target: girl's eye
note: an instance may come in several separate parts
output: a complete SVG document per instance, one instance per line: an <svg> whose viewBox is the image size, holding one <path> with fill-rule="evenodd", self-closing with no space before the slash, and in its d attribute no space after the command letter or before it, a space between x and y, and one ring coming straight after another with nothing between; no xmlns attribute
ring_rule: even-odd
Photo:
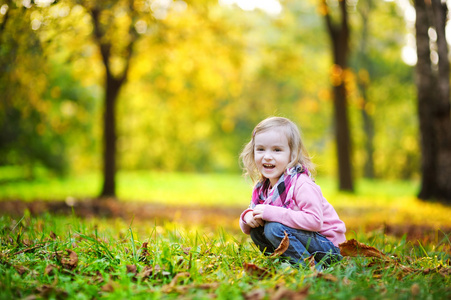
<svg viewBox="0 0 451 300"><path fill-rule="evenodd" d="M261 148L257 148L256 151L263 151L265 149Z"/></svg>
<svg viewBox="0 0 451 300"><path fill-rule="evenodd" d="M283 150L280 149L275 149L275 152L279 152Z"/></svg>

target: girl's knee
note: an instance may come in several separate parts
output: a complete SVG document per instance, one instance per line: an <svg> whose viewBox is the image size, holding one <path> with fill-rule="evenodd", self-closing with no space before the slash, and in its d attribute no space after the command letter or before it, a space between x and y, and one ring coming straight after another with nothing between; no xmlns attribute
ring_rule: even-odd
<svg viewBox="0 0 451 300"><path fill-rule="evenodd" d="M284 230L285 232L285 226L280 223L276 222L267 222L264 227L264 232L267 239L272 240L281 240L285 235Z"/></svg>

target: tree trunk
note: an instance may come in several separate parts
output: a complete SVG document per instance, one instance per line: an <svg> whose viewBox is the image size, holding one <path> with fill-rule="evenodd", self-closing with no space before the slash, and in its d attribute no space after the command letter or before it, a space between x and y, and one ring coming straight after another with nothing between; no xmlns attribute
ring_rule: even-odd
<svg viewBox="0 0 451 300"><path fill-rule="evenodd" d="M100 16L102 12L101 8L94 6L89 9L93 21L94 29L94 38L99 47L102 59L105 69L105 106L103 124L104 128L103 145L103 176L104 180L101 192L99 198L110 197L116 198L116 157L117 147L116 142L117 138L116 133L116 115L115 111L117 99L121 88L126 81L132 55L133 46L137 39L137 35L132 22L129 26L129 32L128 42L125 46L125 54L122 58L125 60L125 65L122 71L119 75L113 75L110 65L112 42L107 39L107 32L100 21ZM129 12L133 19L134 15L133 4L133 0L129 0L128 4L129 8ZM109 10L108 6L103 10Z"/></svg>
<svg viewBox="0 0 451 300"><path fill-rule="evenodd" d="M361 4L359 11L362 21L362 34L359 42L358 65L359 72L358 87L362 100L360 110L363 122L363 129L366 138L365 140L364 147L366 154L366 158L363 171L364 177L369 178L374 178L375 176L373 154L374 156L374 137L375 133L374 126L374 122L371 116L367 111L367 105L369 102L367 94L367 91L370 80L370 64L368 56L367 46L368 42L370 13L372 9L372 0L367 0Z"/></svg>
<svg viewBox="0 0 451 300"><path fill-rule="evenodd" d="M366 93L367 88L365 84L361 83L359 85L360 92L363 100L362 106L360 109L363 121L363 128L366 137L364 147L366 154L366 159L364 165L364 177L369 178L374 178L375 176L373 154L374 156L374 142L373 144L375 132L374 127L374 122L371 116L366 109L366 105L368 101Z"/></svg>
<svg viewBox="0 0 451 300"><path fill-rule="evenodd" d="M118 96L121 85L119 81L112 77L109 71L106 75L105 109L103 119L104 123L103 152L103 173L104 181L100 196L103 197L116 197L116 182L115 178L116 170L116 142L117 138L116 133L116 116L115 109Z"/></svg>
<svg viewBox="0 0 451 300"><path fill-rule="evenodd" d="M418 109L420 126L422 159L422 179L419 197L423 199L438 199L451 202L451 132L449 71L448 48L445 36L445 29L447 9L446 4L438 0L427 2L423 0L415 0L416 18L416 38L418 62L416 68L416 81L418 97ZM437 33L436 47L439 58L438 64L434 64L431 60L431 42L429 35L429 28L434 28Z"/></svg>
<svg viewBox="0 0 451 300"><path fill-rule="evenodd" d="M339 1L341 19L339 25L333 24L326 2L323 0L323 7L326 8L325 18L332 44L333 56L333 60L334 64L332 74L338 80L333 80L334 112L334 116L336 135L336 142L338 162L339 190L353 191L353 184L351 162L351 152L350 133L347 109L346 76L349 36L349 32L348 17L346 7L346 1Z"/></svg>

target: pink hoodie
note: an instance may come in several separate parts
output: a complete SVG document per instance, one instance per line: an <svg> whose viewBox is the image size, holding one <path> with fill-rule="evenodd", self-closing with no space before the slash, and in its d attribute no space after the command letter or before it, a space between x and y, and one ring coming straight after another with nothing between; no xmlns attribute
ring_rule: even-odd
<svg viewBox="0 0 451 300"><path fill-rule="evenodd" d="M345 234L346 230L344 222L340 220L334 208L323 196L320 187L314 183L312 179L304 173L298 178L294 184L293 195L288 194L287 197L293 197L294 201L297 204L291 209L269 205L264 209L263 220L270 222L278 222L292 228L309 231L318 232L326 237L336 246L346 240ZM251 227L244 222L244 215L253 210L249 208L242 213L240 219L240 226L244 234L249 234Z"/></svg>

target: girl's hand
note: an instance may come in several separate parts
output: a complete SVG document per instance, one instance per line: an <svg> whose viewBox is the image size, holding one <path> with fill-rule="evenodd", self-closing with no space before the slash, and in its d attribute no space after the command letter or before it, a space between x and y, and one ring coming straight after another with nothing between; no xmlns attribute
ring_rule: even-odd
<svg viewBox="0 0 451 300"><path fill-rule="evenodd" d="M265 209L267 205L261 204L257 205L256 205L253 210L253 218L256 219L264 221L263 220L263 214Z"/></svg>
<svg viewBox="0 0 451 300"><path fill-rule="evenodd" d="M261 227L259 226L264 226L264 222L262 219L258 219L254 218L252 211L249 211L249 212L245 214L243 218L245 222L246 223L252 228Z"/></svg>

